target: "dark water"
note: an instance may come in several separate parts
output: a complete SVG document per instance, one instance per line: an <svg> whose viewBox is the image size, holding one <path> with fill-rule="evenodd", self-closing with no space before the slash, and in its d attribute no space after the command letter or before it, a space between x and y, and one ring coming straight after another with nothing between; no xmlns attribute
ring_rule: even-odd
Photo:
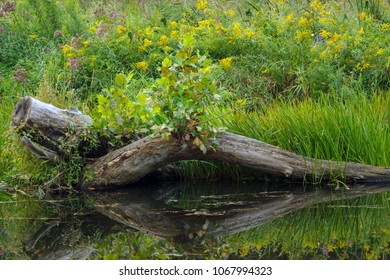
<svg viewBox="0 0 390 280"><path fill-rule="evenodd" d="M203 239L207 236L220 237L247 231L300 210L312 207L322 203L339 208L348 205L343 203L334 205L332 201L352 201L358 197L369 196L386 192L390 187L386 185L359 185L338 189L325 186L307 186L300 184L280 184L248 183L244 184L218 183L172 183L158 184L152 184L100 192L94 192L79 194L70 198L60 197L40 200L23 197L1 205L2 215L0 245L0 258L39 259L86 259L95 257L98 250L97 244L108 236L126 230L126 234L133 232L145 232L151 235L169 239L173 242L190 244L195 240ZM7 248L11 237L20 238L13 247ZM378 203L369 205L364 202L363 208L377 207Z"/></svg>

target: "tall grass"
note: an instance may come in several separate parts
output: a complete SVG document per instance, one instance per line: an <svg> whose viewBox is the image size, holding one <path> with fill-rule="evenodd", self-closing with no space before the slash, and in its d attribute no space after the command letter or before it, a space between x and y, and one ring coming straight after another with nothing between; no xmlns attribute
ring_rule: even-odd
<svg viewBox="0 0 390 280"><path fill-rule="evenodd" d="M315 158L342 161L351 161L380 166L390 166L390 156L386 148L390 143L389 117L390 101L389 93L378 93L368 97L366 93L349 94L345 92L340 95L324 95L317 100L309 99L302 102L288 102L272 101L268 103L264 103L256 111L238 110L234 113L226 115L222 118L215 119L216 125L225 126L230 131L267 142L306 156ZM230 109L214 109L213 116L222 115Z"/></svg>
<svg viewBox="0 0 390 280"><path fill-rule="evenodd" d="M390 165L390 155L386 149L390 144L389 114L390 106L390 96L386 93L378 93L368 96L365 92L351 93L347 89L339 95L324 95L318 99L309 99L298 102L294 101L288 102L275 100L268 103L263 102L258 108L253 109L241 108L237 105L226 107L212 108L210 113L216 126L224 127L229 131L266 142L294 152L301 155L318 159L355 162L385 167ZM251 178L258 178L263 175L238 166L229 164L194 162L190 161L180 164L181 175L185 178L192 178L197 177L210 179L225 178L229 173L235 181Z"/></svg>

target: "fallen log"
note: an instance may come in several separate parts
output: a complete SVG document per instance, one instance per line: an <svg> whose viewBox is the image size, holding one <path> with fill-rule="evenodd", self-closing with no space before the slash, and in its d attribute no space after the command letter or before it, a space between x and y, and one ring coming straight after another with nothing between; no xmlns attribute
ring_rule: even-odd
<svg viewBox="0 0 390 280"><path fill-rule="evenodd" d="M23 98L18 102L13 110L11 124L16 131L22 135L22 143L29 151L43 159L47 159L56 162L60 161L60 157L67 155L65 144L70 143L69 139L73 137L72 142L78 144L83 133L88 127L92 125L92 120L89 116L82 114L77 108L67 109L61 109L55 106L43 102L28 96Z"/></svg>
<svg viewBox="0 0 390 280"><path fill-rule="evenodd" d="M245 166L259 171L279 177L312 181L328 181L334 178L343 178L350 183L375 182L390 181L390 169L356 163L321 160L304 157L257 140L230 133L220 133L214 140L219 143L215 148L210 148L205 155L195 146L188 142L179 142L175 139L162 140L160 136L146 137L101 157L88 167L95 175L92 181L83 182L84 187L102 188L106 186L132 184L136 182L152 171L171 163L183 160L217 160Z"/></svg>
<svg viewBox="0 0 390 280"><path fill-rule="evenodd" d="M383 182L390 181L390 168L380 167L348 162L341 162L308 158L257 140L231 133L221 133L209 141L208 151L205 155L190 141L179 140L173 137L168 140L164 140L159 136L147 136L128 145L92 160L86 167L86 171L93 174L93 178L87 179L80 183L81 188L103 188L128 185L136 182L153 171L172 163L183 160L217 160L237 164L279 177L311 181L320 179L326 181L341 177L348 182ZM69 110L64 110L37 100L31 97L25 97L19 101L13 112L11 123L15 129L25 137L24 142L29 150L40 157L55 161L64 156L64 145L70 142L77 147L81 141L83 134L92 124L91 118L75 109Z"/></svg>

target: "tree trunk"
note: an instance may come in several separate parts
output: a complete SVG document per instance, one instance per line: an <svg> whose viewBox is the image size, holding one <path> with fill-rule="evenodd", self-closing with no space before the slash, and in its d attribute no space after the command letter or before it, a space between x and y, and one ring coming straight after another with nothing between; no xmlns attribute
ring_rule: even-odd
<svg viewBox="0 0 390 280"><path fill-rule="evenodd" d="M220 133L216 138L209 140L219 143L214 149L210 147L205 155L195 146L188 142L181 142L173 138L167 141L158 136L144 138L122 148L109 153L101 157L88 167L95 175L92 180L83 182L83 187L103 188L107 186L132 184L152 171L168 164L182 160L217 160L245 166L269 174L285 178L313 181L320 179L327 182L333 178L343 178L348 182L353 183L390 181L390 169L360 164L356 163L321 160L304 157L257 140L230 133Z"/></svg>
<svg viewBox="0 0 390 280"><path fill-rule="evenodd" d="M321 179L327 181L336 178L342 178L349 182L377 182L390 181L390 169L386 168L347 162L340 162L315 159L302 156L254 139L230 133L221 133L213 139L209 142L217 145L209 144L207 153L203 154L191 141L178 140L173 137L169 140L162 140L161 136L146 137L98 158L88 165L86 170L94 175L92 179L81 181L81 188L104 188L114 186L121 186L135 183L153 171L169 164L182 160L217 160L245 166L266 173L285 178L305 180ZM50 159L57 159L65 154L63 146L67 143L78 146L82 136L92 124L91 118L76 110L63 110L30 97L25 97L15 107L12 118L13 127L23 134L26 147L32 152L42 157Z"/></svg>
<svg viewBox="0 0 390 280"><path fill-rule="evenodd" d="M22 142L26 148L36 155L44 159L48 159L52 161L57 162L67 154L65 144L73 142L79 144L81 136L86 132L88 127L92 125L92 119L88 116L83 114L75 108L68 110L64 110L31 97L23 97L16 105L13 111L11 123L14 129L22 135Z"/></svg>

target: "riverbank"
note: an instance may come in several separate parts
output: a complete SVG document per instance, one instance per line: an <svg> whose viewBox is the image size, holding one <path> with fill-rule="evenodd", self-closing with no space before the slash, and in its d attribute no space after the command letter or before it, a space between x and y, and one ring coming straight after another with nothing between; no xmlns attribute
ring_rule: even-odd
<svg viewBox="0 0 390 280"><path fill-rule="evenodd" d="M62 108L76 107L93 118L106 133L127 133L144 129L149 132L155 124L163 135L170 130L167 115L179 122L188 115L203 129L194 132L201 140L207 129L224 127L229 131L261 140L305 156L322 159L350 161L389 167L389 117L390 101L388 96L389 44L388 3L373 0L366 8L359 5L359 1L346 3L313 1L268 1L267 5L224 1L152 2L119 1L102 4L71 0L61 3L20 0L14 6L12 1L3 1L0 23L0 38L2 45L0 52L0 180L2 201L24 199L25 195L43 199L54 186L65 192L72 192L80 177L80 166L77 158L71 164L56 166L27 154L10 126L10 117L15 104L22 96L30 95ZM326 254L312 254L323 249L350 247L347 235L356 234L353 244L356 254L346 253L345 258L387 258L386 246L389 224L380 217L389 211L388 193L354 200L353 205L374 205L382 209L380 213L367 207L354 213L334 212L328 205L314 216L305 209L282 219L280 228L277 221L247 234L254 236L268 236L243 244L232 238L226 246L247 257L245 250L274 250L289 258L317 257L326 259ZM199 178L211 181L223 178L236 182L267 179L241 167L205 162L187 162L179 164L179 172L183 179L192 180ZM287 238L267 235L275 227L282 233L293 221L301 228L315 228L325 234L320 237L316 234ZM169 73L182 88L165 95L163 89L173 85L161 78L162 73ZM182 79L175 64L180 62L197 75L192 81ZM1 229L14 228L16 232L27 226L3 217ZM351 233L339 224L345 216L359 217L345 224L354 229ZM200 90L203 100L184 94L188 88ZM129 115L129 107L118 105L117 99L134 107L134 116ZM2 217L10 216L9 209L2 203ZM335 178L334 185L343 185L343 178ZM3 247L7 248L8 238L0 237ZM155 99L155 92L162 92L163 99ZM108 145L121 145L121 137ZM170 99L174 107L165 110ZM224 248L218 240L214 248ZM320 230L319 224L329 225ZM8 244L15 250L19 245ZM344 258L341 253L333 258ZM253 256L263 256L257 251ZM373 230L365 230L367 224Z"/></svg>

